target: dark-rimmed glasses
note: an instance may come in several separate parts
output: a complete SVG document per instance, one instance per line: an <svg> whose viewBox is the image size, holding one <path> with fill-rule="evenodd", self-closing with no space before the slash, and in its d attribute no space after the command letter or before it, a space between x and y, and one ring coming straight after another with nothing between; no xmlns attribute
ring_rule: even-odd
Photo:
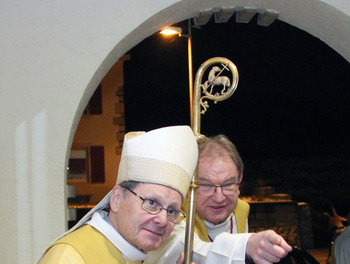
<svg viewBox="0 0 350 264"><path fill-rule="evenodd" d="M165 208L160 204L156 201L152 199L144 198L139 195L127 187L123 187L142 200L141 208L145 211L153 215L155 215L159 213L164 209L167 213L167 219L168 221L176 224L180 223L183 218L185 217L184 213L178 210L171 208Z"/></svg>
<svg viewBox="0 0 350 264"><path fill-rule="evenodd" d="M216 189L220 187L223 194L226 196L234 195L237 190L237 187L241 184L239 183L229 183L222 185L204 184L198 184L199 187L198 192L203 195L206 196L213 196L216 191Z"/></svg>

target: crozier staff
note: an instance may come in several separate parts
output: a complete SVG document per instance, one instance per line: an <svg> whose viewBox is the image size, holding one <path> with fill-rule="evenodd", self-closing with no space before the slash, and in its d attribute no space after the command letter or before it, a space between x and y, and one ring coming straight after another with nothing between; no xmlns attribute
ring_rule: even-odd
<svg viewBox="0 0 350 264"><path fill-rule="evenodd" d="M147 133L143 132L129 132L125 136L117 180L117 184L98 205L97 205L70 230L52 243L46 250L38 262L42 264L69 263L81 264L86 263L141 263L147 256L147 252L157 249L174 229L175 224L181 220L181 205L188 190L191 178L197 165L198 149L196 141L192 131L188 126L174 126L153 130ZM183 258L177 262L182 262Z"/></svg>

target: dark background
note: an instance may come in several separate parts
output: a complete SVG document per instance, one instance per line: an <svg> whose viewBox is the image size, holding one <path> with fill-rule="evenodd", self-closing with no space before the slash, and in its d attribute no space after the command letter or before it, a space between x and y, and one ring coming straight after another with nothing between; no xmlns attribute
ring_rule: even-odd
<svg viewBox="0 0 350 264"><path fill-rule="evenodd" d="M245 163L244 184L241 188L241 195L252 195L258 186L273 186L277 193L290 193L294 200L309 202L316 213L330 212L329 205L333 204L339 214L346 216L350 208L350 145L348 120L350 116L350 63L320 40L297 28L278 20L268 27L258 26L255 18L247 24L235 22L233 17L228 23L218 24L211 20L207 25L192 30L193 66L194 76L202 63L212 57L226 57L238 66L239 82L236 92L228 99L217 104L210 101L210 107L202 119L201 133L209 136L221 133L227 135L237 147ZM149 130L167 125L190 124L188 84L187 38L166 38L158 34L154 34L130 50L131 60L125 63L124 80L126 130ZM178 24L186 31L187 21Z"/></svg>

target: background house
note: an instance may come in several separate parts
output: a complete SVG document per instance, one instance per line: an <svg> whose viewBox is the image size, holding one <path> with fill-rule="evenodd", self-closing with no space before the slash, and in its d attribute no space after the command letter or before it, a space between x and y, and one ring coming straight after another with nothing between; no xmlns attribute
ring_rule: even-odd
<svg viewBox="0 0 350 264"><path fill-rule="evenodd" d="M124 105L123 88L123 67L125 60L129 60L131 56L125 55L118 60L102 80L92 96L81 118L73 139L68 168L67 185L75 185L75 193L79 196L89 197L88 202L94 204L98 203L115 185L125 131ZM74 173L74 164L79 169L85 171L81 176ZM84 153L84 158L80 157L77 159L74 155L77 153Z"/></svg>

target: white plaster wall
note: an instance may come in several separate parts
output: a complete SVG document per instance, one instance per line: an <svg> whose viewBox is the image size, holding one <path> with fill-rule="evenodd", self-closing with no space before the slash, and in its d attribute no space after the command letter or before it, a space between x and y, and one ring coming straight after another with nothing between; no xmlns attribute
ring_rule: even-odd
<svg viewBox="0 0 350 264"><path fill-rule="evenodd" d="M58 235L65 231L66 226L65 203L65 170L72 139L81 114L94 89L117 59L133 46L162 27L197 15L200 10L221 6L246 6L270 9L279 11L280 19L309 32L324 41L350 61L350 3L346 0L239 0L188 0L184 1L166 0L129 0L77 0L73 1L43 0L1 0L0 5L0 131L0 203L1 207L0 228L0 249L1 263L33 263L47 244Z"/></svg>

